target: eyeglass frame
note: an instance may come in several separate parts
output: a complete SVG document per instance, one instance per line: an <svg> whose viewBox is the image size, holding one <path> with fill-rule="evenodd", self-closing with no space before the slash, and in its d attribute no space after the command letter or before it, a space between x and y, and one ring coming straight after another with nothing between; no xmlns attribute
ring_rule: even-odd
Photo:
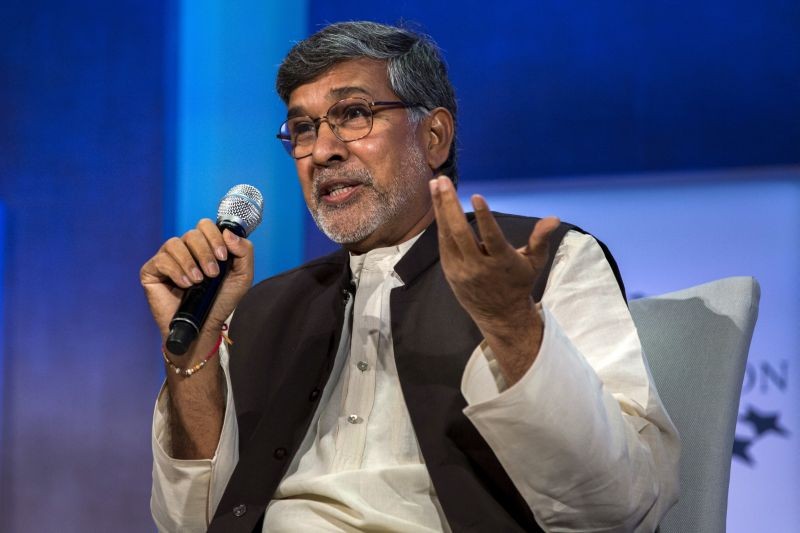
<svg viewBox="0 0 800 533"><path fill-rule="evenodd" d="M342 98L329 107L325 114L315 119L307 116L315 126L315 134L314 145L319 136L319 130L323 121L328 123L329 128L339 141L346 143L356 141L367 137L372 131L374 124L374 117L375 113L385 110L401 108L426 107L422 104L416 103L410 103L399 100L395 101L370 101L365 98L357 96ZM345 140L340 137L337 131L340 126L332 124L328 118L331 110L342 102L355 99L363 101L368 107L370 111L369 121L370 120L369 129L361 136L354 139ZM293 156L295 147L292 143L288 133L283 132L289 121L299 117L291 117L282 123L276 136L290 156L294 159L302 159L313 154L313 143L311 146L311 150L308 154L298 157ZM384 109L374 110L375 106L391 106Z"/></svg>

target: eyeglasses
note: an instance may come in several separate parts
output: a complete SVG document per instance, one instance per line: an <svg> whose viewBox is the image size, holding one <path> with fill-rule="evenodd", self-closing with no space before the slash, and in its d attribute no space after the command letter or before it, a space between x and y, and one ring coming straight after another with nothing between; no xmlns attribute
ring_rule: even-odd
<svg viewBox="0 0 800 533"><path fill-rule="evenodd" d="M372 102L360 97L350 97L337 102L330 107L325 115L314 119L307 116L292 117L282 124L277 137L291 157L298 159L306 157L312 153L321 123L325 120L336 137L343 142L352 142L366 137L372 130L374 114L387 109L417 107L421 104L412 104L400 101L388 101ZM375 110L376 106L384 108Z"/></svg>

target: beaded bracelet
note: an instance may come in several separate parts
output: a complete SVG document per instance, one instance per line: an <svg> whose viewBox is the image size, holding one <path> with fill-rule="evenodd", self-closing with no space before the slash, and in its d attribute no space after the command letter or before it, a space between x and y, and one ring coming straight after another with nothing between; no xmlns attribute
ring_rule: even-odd
<svg viewBox="0 0 800 533"><path fill-rule="evenodd" d="M233 344L232 342L225 332L228 328L227 324L223 324L222 332L215 346L205 358L190 368L181 368L175 365L167 356L165 347L162 347L162 354L165 361L170 368L176 373L188 378L203 368L209 360L210 360L217 354L223 340L225 340L227 345Z"/></svg>

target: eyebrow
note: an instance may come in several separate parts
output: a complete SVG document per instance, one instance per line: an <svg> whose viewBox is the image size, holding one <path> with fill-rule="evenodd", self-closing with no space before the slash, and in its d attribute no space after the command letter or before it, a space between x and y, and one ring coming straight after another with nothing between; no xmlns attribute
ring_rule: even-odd
<svg viewBox="0 0 800 533"><path fill-rule="evenodd" d="M340 87L336 88L330 90L330 94L334 97L338 99L343 99L358 93L366 95L371 97L371 93L365 88L360 86L348 86L344 87Z"/></svg>
<svg viewBox="0 0 800 533"><path fill-rule="evenodd" d="M329 93L336 101L358 94L365 95L371 100L372 98L371 93L366 88L359 86L345 86L331 89ZM298 116L307 116L308 114L302 106L293 106L287 110L287 118L292 118Z"/></svg>

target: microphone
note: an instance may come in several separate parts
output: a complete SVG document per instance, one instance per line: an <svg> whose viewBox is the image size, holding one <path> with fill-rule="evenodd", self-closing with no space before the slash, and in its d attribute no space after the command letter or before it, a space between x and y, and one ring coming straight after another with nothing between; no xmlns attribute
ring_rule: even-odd
<svg viewBox="0 0 800 533"><path fill-rule="evenodd" d="M177 355L184 355L199 333L208 314L213 305L220 287L231 264L232 258L229 254L226 261L218 261L220 274L213 278L205 277L203 281L187 289L183 296L180 306L170 322L170 331L165 344L170 353ZM220 230L227 229L244 239L262 222L263 207L263 198L258 189L246 184L239 184L231 188L220 201L217 217L217 225Z"/></svg>

